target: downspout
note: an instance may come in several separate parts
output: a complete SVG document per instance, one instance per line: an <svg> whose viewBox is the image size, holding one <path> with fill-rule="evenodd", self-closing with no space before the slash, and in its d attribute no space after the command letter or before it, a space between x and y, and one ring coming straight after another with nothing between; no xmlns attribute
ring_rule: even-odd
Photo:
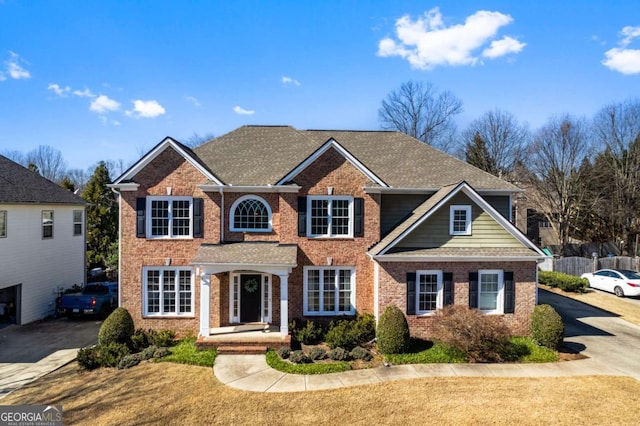
<svg viewBox="0 0 640 426"><path fill-rule="evenodd" d="M121 307L121 297L122 287L120 282L120 278L122 269L122 224L122 197L120 192L116 189L112 187L112 191L118 196L118 306Z"/></svg>
<svg viewBox="0 0 640 426"><path fill-rule="evenodd" d="M219 192L221 196L221 211L220 218L221 216L220 231L220 243L223 243L225 239L224 237L225 225L224 227L225 217L224 195L224 192L222 186L219 188Z"/></svg>

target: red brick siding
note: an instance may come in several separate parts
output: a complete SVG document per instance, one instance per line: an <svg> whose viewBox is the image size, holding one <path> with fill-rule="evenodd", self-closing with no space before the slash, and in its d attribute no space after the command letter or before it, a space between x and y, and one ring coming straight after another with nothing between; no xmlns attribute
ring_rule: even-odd
<svg viewBox="0 0 640 426"><path fill-rule="evenodd" d="M516 296L515 313L502 315L512 333L518 335L529 335L530 316L535 306L536 300L536 262L486 262L478 263L456 262L429 263L425 262L416 263L394 262L387 262L380 265L379 278L379 311L380 315L391 304L397 305L402 311L406 313L406 273L421 270L440 270L453 273L454 291L454 304L468 306L469 289L468 280L469 272L476 272L481 269L499 269L513 272L516 285ZM433 316L407 315L411 336L425 338L430 338L430 328L433 321Z"/></svg>

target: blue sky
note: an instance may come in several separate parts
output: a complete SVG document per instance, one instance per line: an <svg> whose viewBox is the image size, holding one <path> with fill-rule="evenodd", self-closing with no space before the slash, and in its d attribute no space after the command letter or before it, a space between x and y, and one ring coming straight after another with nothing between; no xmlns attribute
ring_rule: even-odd
<svg viewBox="0 0 640 426"><path fill-rule="evenodd" d="M384 96L408 80L428 81L441 90L449 90L463 101L464 113L457 117L459 129L494 107L508 111L535 129L553 114L569 113L589 117L604 105L637 97L640 86L640 4L637 0L621 1L340 1L138 1L0 0L0 153L13 150L26 152L42 144L60 149L70 168L85 169L101 160L122 160L130 164L167 135L183 140L197 134L221 135L245 124L287 124L302 129L379 129L377 111Z"/></svg>

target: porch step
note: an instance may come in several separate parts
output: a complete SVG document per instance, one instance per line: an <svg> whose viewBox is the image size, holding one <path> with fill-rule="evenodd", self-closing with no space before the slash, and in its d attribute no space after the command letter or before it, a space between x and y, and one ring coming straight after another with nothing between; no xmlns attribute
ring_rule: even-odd
<svg viewBox="0 0 640 426"><path fill-rule="evenodd" d="M222 345L217 347L218 354L239 354L243 355L254 354L265 354L268 349L266 345L242 345L238 346L226 345Z"/></svg>

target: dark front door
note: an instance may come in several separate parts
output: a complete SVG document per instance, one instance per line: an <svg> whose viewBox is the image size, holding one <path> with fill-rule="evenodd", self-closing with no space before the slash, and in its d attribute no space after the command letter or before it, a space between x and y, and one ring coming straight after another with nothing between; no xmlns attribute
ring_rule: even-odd
<svg viewBox="0 0 640 426"><path fill-rule="evenodd" d="M257 274L242 274L240 280L240 320L242 323L255 322L260 322L261 320L260 310L262 289L262 276Z"/></svg>

